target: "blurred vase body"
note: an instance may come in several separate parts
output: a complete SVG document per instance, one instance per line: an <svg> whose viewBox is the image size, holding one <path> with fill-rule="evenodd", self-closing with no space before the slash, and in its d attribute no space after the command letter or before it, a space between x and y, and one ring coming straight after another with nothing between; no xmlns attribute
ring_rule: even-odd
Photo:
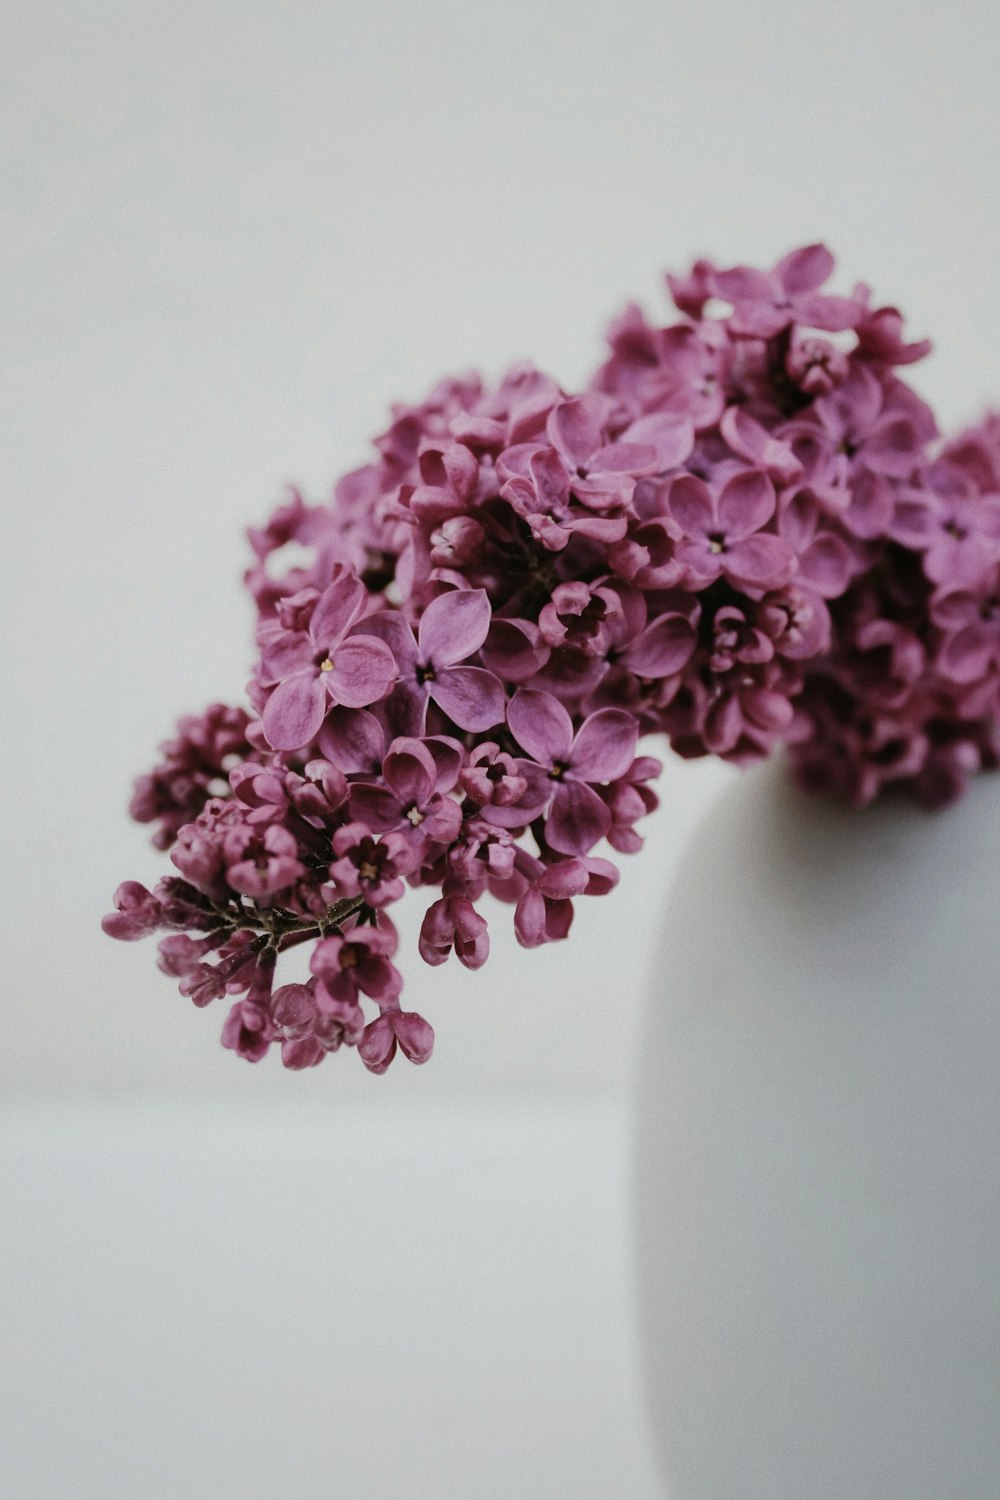
<svg viewBox="0 0 1000 1500"><path fill-rule="evenodd" d="M779 763L743 775L711 812L689 847L666 913L643 1047L636 1182L639 1307L648 1399L669 1500L997 1500L1000 1480L1000 777L982 775L959 804L937 815L891 800L859 813L800 793Z"/></svg>

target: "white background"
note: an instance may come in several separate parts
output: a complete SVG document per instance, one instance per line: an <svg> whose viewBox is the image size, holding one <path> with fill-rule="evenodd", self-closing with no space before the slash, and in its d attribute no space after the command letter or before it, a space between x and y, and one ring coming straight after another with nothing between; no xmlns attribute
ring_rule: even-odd
<svg viewBox="0 0 1000 1500"><path fill-rule="evenodd" d="M4 1206L10 1274L0 1295L0 1347L13 1352L0 1422L0 1490L21 1500L165 1496L545 1497L641 1495L651 1483L638 1422L623 1261L628 1089L652 937L684 834L729 773L722 766L669 766L663 807L614 897L581 904L572 942L525 955L497 914L492 962L477 975L407 963L409 999L438 1030L433 1063L372 1080L351 1056L303 1076L244 1065L216 1045L221 1015L196 1013L155 970L150 945L111 945L96 927L119 879L153 880L162 864L124 814L129 785L180 712L239 695L251 658L242 528L266 515L291 479L318 499L339 473L363 460L393 398L416 399L440 374L477 364L492 376L527 354L572 387L599 358L601 326L631 296L664 308L658 276L699 254L769 263L793 245L823 237L839 255L841 289L862 278L936 339L936 355L912 377L950 425L976 415L1000 384L1000 305L997 288L1000 11L978 3L677 3L327 4L37 3L4 7L2 241L4 793ZM383 1387L424 1392L394 1417ZM345 1326L334 1310L363 1300L371 1315ZM293 1322L276 1311L290 1276Z"/></svg>

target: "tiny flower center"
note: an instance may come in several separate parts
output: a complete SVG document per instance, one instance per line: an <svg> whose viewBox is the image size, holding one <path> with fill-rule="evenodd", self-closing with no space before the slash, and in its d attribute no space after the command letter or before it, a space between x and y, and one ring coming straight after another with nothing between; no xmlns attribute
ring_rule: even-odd
<svg viewBox="0 0 1000 1500"><path fill-rule="evenodd" d="M319 664L319 670L322 672L331 672L334 668L334 661L327 655Z"/></svg>
<svg viewBox="0 0 1000 1500"><path fill-rule="evenodd" d="M376 866L372 863L368 861L363 861L360 865L358 871L359 878L371 881L377 879L378 873Z"/></svg>
<svg viewBox="0 0 1000 1500"><path fill-rule="evenodd" d="M416 670L416 680L419 685L423 685L429 682L435 682L435 672L432 664L419 665Z"/></svg>
<svg viewBox="0 0 1000 1500"><path fill-rule="evenodd" d="M340 965L342 969L348 969L357 966L358 958L356 951L352 946L344 946L341 951L340 958Z"/></svg>
<svg viewBox="0 0 1000 1500"><path fill-rule="evenodd" d="M967 538L968 532L956 520L949 520L943 528L947 535L956 540L963 540Z"/></svg>
<svg viewBox="0 0 1000 1500"><path fill-rule="evenodd" d="M713 554L717 555L725 552L725 536L721 533L711 533L708 538L709 546L709 551Z"/></svg>
<svg viewBox="0 0 1000 1500"><path fill-rule="evenodd" d="M415 804L405 811L404 815L414 828L418 826L424 821L424 815Z"/></svg>
<svg viewBox="0 0 1000 1500"><path fill-rule="evenodd" d="M568 763L561 761L555 761L548 773L549 778L558 781L562 781L566 772L569 768Z"/></svg>

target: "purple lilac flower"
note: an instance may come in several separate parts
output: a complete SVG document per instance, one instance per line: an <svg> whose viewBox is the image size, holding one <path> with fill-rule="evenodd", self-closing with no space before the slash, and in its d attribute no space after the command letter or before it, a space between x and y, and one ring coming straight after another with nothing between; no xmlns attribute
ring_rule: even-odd
<svg viewBox="0 0 1000 1500"><path fill-rule="evenodd" d="M546 821L546 839L551 847L565 854L584 855L607 833L611 822L607 806L594 789L594 784L607 785L625 774L633 761L638 731L633 716L613 708L599 710L585 719L576 732L570 714L554 695L520 687L508 709L508 726L526 756L515 763L528 785L527 795L542 807L551 803ZM489 822L489 808L482 814Z"/></svg>
<svg viewBox="0 0 1000 1500"><path fill-rule="evenodd" d="M409 724L414 734L423 735L429 702L433 702L462 730L481 731L492 727L503 719L503 686L493 674L475 665L462 665L477 653L487 637L491 616L490 601L484 589L452 591L431 600L420 620L417 638L402 614L380 614L365 623L390 645L400 673L394 699L401 722Z"/></svg>
<svg viewBox="0 0 1000 1500"><path fill-rule="evenodd" d="M762 529L771 521L777 503L771 479L759 470L743 470L726 479L716 495L701 479L691 475L679 477L669 491L670 511L686 537L677 554L693 589L703 588L722 576L738 587L781 586L789 581L795 566L795 555L786 540Z"/></svg>
<svg viewBox="0 0 1000 1500"><path fill-rule="evenodd" d="M862 310L853 299L819 294L818 290L828 279L834 268L834 259L824 245L814 244L792 252L779 261L772 271L764 272L745 266L715 272L710 281L713 292L733 304L734 312L729 322L730 330L738 336L771 338L795 322L804 327L841 331L856 326Z"/></svg>
<svg viewBox="0 0 1000 1500"><path fill-rule="evenodd" d="M296 750L312 741L333 703L352 708L362 708L386 696L396 677L396 662L384 642L366 633L348 634L366 604L366 592L359 578L342 572L317 599L305 624L268 633L263 643L262 664L265 681L275 685L263 712L263 727L269 743L277 750Z"/></svg>
<svg viewBox="0 0 1000 1500"><path fill-rule="evenodd" d="M834 261L823 245L806 245L766 270L701 261L667 282L679 314L662 325L631 303L610 328L608 353L586 389L574 393L526 363L489 388L474 375L443 379L423 401L397 405L370 461L337 481L331 504L310 505L295 490L250 537L254 558L245 580L259 614L248 710L219 704L182 721L153 771L137 783L131 807L177 870L149 889L131 880L119 887L104 930L125 942L158 932L158 966L199 1009L224 1000L223 1045L251 1063L275 1051L293 1072L355 1050L370 1072L431 1056L433 1029L404 1006L391 908L425 890L417 949L424 962L479 969L490 957L489 902L501 903L523 948L567 938L580 897L610 894L619 872L601 851L638 851L660 764L638 741L662 735L679 755L752 763L784 744L795 777L809 789L867 805L891 787L935 808L958 797L974 773L1000 765L1000 412L943 442L930 409L898 373L930 349L861 283L846 297L826 290Z"/></svg>

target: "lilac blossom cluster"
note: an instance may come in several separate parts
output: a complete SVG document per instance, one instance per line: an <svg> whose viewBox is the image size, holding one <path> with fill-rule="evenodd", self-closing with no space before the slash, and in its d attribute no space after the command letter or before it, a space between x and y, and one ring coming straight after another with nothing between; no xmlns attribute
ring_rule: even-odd
<svg viewBox="0 0 1000 1500"><path fill-rule="evenodd" d="M661 328L630 306L609 331L609 353L586 390L572 395L532 366L517 367L492 389L471 377L443 381L421 405L397 408L371 462L338 482L331 505L310 506L295 492L250 539L255 559L246 579L258 611L256 668L248 690L252 714L218 705L182 722L155 770L138 783L131 809L177 868L150 891L133 881L120 886L104 930L126 941L162 929L159 965L198 1006L229 996L222 1043L253 1062L277 1045L287 1068L305 1068L347 1045L377 1074L400 1052L417 1064L430 1056L434 1034L424 1018L403 1008L391 910L408 888L430 891L418 944L423 961L480 967L490 951L484 896L511 905L516 939L527 948L568 936L576 898L611 891L619 873L600 848L631 854L642 846L637 823L656 806L658 761L638 751L645 735L664 735L677 753L751 763L783 744L801 784L864 804L891 788L941 807L1000 755L1000 416L944 443L928 406L897 373L930 348L904 339L901 316L859 284L848 297L823 291L834 261L823 245L795 250L769 272L697 262L686 278L666 278L680 317ZM307 944L309 973L275 987L278 958Z"/></svg>

